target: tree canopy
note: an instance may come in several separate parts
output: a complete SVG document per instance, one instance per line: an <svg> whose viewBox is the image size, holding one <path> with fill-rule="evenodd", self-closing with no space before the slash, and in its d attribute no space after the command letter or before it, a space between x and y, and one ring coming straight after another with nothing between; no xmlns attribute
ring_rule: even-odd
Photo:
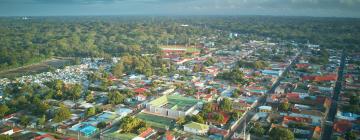
<svg viewBox="0 0 360 140"><path fill-rule="evenodd" d="M113 91L109 93L108 96L108 102L111 104L115 104L113 105L119 104L124 102L125 97L118 91Z"/></svg>
<svg viewBox="0 0 360 140"><path fill-rule="evenodd" d="M224 98L220 103L220 108L225 111L231 111L232 109L232 101L228 98Z"/></svg>
<svg viewBox="0 0 360 140"><path fill-rule="evenodd" d="M71 117L71 113L70 109L66 107L67 106L61 104L58 110L56 111L55 116L53 120L56 122L60 122L70 118Z"/></svg>
<svg viewBox="0 0 360 140"><path fill-rule="evenodd" d="M270 132L269 137L270 135L270 140L292 140L296 139L294 137L293 131L292 133L289 129L285 128L275 127L276 128L272 128L272 130Z"/></svg>

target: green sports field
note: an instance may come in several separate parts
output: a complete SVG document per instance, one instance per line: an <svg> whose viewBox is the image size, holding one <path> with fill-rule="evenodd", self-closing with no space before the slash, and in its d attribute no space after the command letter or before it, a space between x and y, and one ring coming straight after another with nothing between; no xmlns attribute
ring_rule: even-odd
<svg viewBox="0 0 360 140"><path fill-rule="evenodd" d="M166 127L172 128L174 124L175 120L173 119L168 118L154 115L144 113L140 113L136 115L136 117L144 121L150 125L150 126L162 129L166 129Z"/></svg>
<svg viewBox="0 0 360 140"><path fill-rule="evenodd" d="M200 50L199 49L192 46L186 47L182 45L171 45L169 46L160 46L161 49L165 50L180 49L186 49L186 52L192 53L193 52L200 52Z"/></svg>

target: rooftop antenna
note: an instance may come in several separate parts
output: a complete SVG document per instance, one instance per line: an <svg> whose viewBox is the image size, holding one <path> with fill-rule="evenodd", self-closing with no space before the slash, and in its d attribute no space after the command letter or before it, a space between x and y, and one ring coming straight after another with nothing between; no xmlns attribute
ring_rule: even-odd
<svg viewBox="0 0 360 140"><path fill-rule="evenodd" d="M247 140L246 135L246 128L247 130L246 126L247 128L246 122L247 124L246 120L246 116L245 115L245 120L243 132L243 139L246 140Z"/></svg>

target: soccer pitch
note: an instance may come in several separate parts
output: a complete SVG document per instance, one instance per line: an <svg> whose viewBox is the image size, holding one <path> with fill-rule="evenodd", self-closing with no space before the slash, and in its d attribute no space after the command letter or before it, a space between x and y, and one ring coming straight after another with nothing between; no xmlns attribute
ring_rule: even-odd
<svg viewBox="0 0 360 140"><path fill-rule="evenodd" d="M171 128L174 124L175 120L173 119L168 118L154 115L144 113L140 113L136 115L136 118L138 118L144 121L150 125L150 126L162 129L166 129L166 127Z"/></svg>

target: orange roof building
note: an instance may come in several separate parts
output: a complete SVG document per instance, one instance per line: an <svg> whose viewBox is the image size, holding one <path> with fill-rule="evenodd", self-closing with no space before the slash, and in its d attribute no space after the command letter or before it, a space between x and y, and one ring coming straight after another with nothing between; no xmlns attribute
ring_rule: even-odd
<svg viewBox="0 0 360 140"><path fill-rule="evenodd" d="M352 129L352 123L350 121L346 120L341 120L337 121L335 124L334 122L333 130L338 133L342 133L341 134L347 131Z"/></svg>
<svg viewBox="0 0 360 140"><path fill-rule="evenodd" d="M316 76L314 80L314 81L319 82L332 81L336 81L337 79L337 75L335 74L329 74L331 75L320 76Z"/></svg>

